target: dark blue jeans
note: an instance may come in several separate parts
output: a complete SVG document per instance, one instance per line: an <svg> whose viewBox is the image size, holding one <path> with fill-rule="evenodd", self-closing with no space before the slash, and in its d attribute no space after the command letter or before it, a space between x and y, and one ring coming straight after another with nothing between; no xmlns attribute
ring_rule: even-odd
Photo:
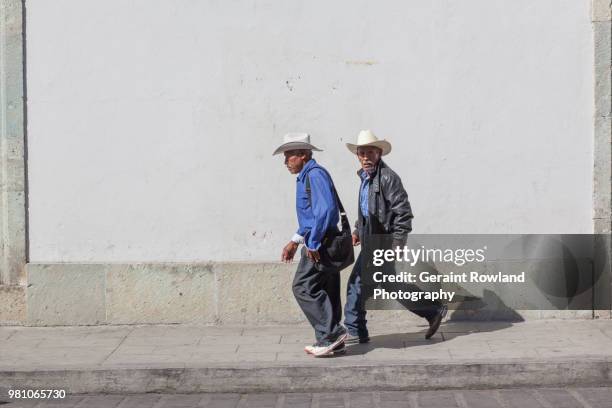
<svg viewBox="0 0 612 408"><path fill-rule="evenodd" d="M365 337L369 336L366 324L367 323L365 305L365 300L362 294L361 282L362 264L362 257L360 252L355 262L347 285L347 295L344 313L344 324L348 330L349 334L353 336Z"/></svg>
<svg viewBox="0 0 612 408"><path fill-rule="evenodd" d="M362 261L362 253L360 253L354 264L347 286L347 294L346 303L344 311L344 323L350 335L362 337L369 337L367 326L365 303L365 297L362 292L362 272L363 268ZM435 317L441 306L440 301L421 301L419 306L400 301L405 308L429 321Z"/></svg>

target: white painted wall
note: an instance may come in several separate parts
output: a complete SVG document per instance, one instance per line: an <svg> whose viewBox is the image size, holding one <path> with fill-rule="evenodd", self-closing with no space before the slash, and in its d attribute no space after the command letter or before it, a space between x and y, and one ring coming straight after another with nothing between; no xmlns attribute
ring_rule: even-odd
<svg viewBox="0 0 612 408"><path fill-rule="evenodd" d="M588 0L257 1L147 0L27 0L27 60L30 241L31 261L142 261L275 260L295 228L294 179L283 166L281 157L270 155L286 131L308 131L325 151L315 157L331 170L352 219L356 218L357 162L343 145L367 127L394 143L388 162L403 178L415 212L414 228L417 233L587 233L592 231L592 36Z"/></svg>

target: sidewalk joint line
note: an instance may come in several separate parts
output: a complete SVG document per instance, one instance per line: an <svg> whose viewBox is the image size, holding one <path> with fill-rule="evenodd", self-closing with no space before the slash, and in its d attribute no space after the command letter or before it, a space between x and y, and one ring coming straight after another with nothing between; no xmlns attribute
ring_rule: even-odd
<svg viewBox="0 0 612 408"><path fill-rule="evenodd" d="M574 389L568 389L567 392L577 401L585 408L593 408L584 398L581 394L580 394Z"/></svg>
<svg viewBox="0 0 612 408"><path fill-rule="evenodd" d="M418 392L414 392L410 394L409 402L411 408L419 408L419 404L418 397L419 393Z"/></svg>
<svg viewBox="0 0 612 408"><path fill-rule="evenodd" d="M320 395L316 393L313 393L312 395L311 404L311 408L320 408Z"/></svg>
<svg viewBox="0 0 612 408"><path fill-rule="evenodd" d="M247 397L248 399L248 394L241 394L240 400L238 402L236 406L236 408L247 408L248 406Z"/></svg>
<svg viewBox="0 0 612 408"><path fill-rule="evenodd" d="M11 339L12 336L16 333L17 333L17 330L13 330L9 335L4 341Z"/></svg>
<svg viewBox="0 0 612 408"><path fill-rule="evenodd" d="M154 408L163 408L168 398L168 396L166 395L161 395L159 400L157 401L153 407Z"/></svg>
<svg viewBox="0 0 612 408"><path fill-rule="evenodd" d="M73 407L75 408L84 408L89 406L88 403L89 398L90 400L90 396L86 396Z"/></svg>
<svg viewBox="0 0 612 408"><path fill-rule="evenodd" d="M493 392L493 396L499 405L503 408L511 408L510 406L505 399L504 399L499 391L500 390L496 390L494 391Z"/></svg>
<svg viewBox="0 0 612 408"><path fill-rule="evenodd" d="M381 400L380 396L380 392L373 392L372 396L373 404L374 408L380 408L381 406L380 404Z"/></svg>
<svg viewBox="0 0 612 408"><path fill-rule="evenodd" d="M466 400L462 393L458 391L454 393L455 400L459 408L469 408Z"/></svg>
<svg viewBox="0 0 612 408"><path fill-rule="evenodd" d="M285 394L279 394L276 401L275 408L284 408L285 406L285 401L286 397Z"/></svg>
<svg viewBox="0 0 612 408"><path fill-rule="evenodd" d="M125 341L129 336L136 328L137 327L133 327L122 339L118 345L114 348L112 352L107 355L99 364L100 365L104 364L118 349Z"/></svg>
<svg viewBox="0 0 612 408"><path fill-rule="evenodd" d="M120 400L118 404L117 403L116 408L129 408L130 406L128 405L123 405L128 403L127 402L129 398L129 396L125 396L122 400Z"/></svg>
<svg viewBox="0 0 612 408"><path fill-rule="evenodd" d="M531 390L532 395L533 395L537 402L545 408L553 408L552 404L545 399L541 393L534 389L535 390Z"/></svg>
<svg viewBox="0 0 612 408"><path fill-rule="evenodd" d="M344 408L350 408L350 395L348 392L344 392L342 395L343 399Z"/></svg>

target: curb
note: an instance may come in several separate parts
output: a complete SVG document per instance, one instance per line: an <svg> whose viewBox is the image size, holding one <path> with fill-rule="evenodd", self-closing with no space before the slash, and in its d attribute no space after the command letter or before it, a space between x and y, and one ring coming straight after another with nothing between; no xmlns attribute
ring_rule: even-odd
<svg viewBox="0 0 612 408"><path fill-rule="evenodd" d="M67 394L100 393L142 393L261 392L305 392L389 390L418 390L472 388L501 388L529 386L612 386L612 359L581 358L573 360L517 361L446 363L413 363L378 365L298 366L203 367L199 368L118 368L58 369L23 371L0 371L0 390L5 396L8 389L65 389Z"/></svg>

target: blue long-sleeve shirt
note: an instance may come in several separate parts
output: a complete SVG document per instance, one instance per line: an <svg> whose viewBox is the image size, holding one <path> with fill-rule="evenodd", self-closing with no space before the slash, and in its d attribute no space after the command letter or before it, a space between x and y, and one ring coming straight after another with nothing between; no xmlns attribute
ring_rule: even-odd
<svg viewBox="0 0 612 408"><path fill-rule="evenodd" d="M299 227L296 233L304 238L304 242L307 248L312 251L319 250L322 241L326 232L337 227L339 220L339 211L335 196L331 179L323 168L317 164L315 160L311 159L304 166L298 175L296 186L296 209ZM306 176L310 181L310 200L306 189Z"/></svg>
<svg viewBox="0 0 612 408"><path fill-rule="evenodd" d="M365 171L361 173L361 178L362 180L360 188L360 194L359 203L361 212L364 218L369 216L368 210L369 204L369 183L370 177L368 173Z"/></svg>

